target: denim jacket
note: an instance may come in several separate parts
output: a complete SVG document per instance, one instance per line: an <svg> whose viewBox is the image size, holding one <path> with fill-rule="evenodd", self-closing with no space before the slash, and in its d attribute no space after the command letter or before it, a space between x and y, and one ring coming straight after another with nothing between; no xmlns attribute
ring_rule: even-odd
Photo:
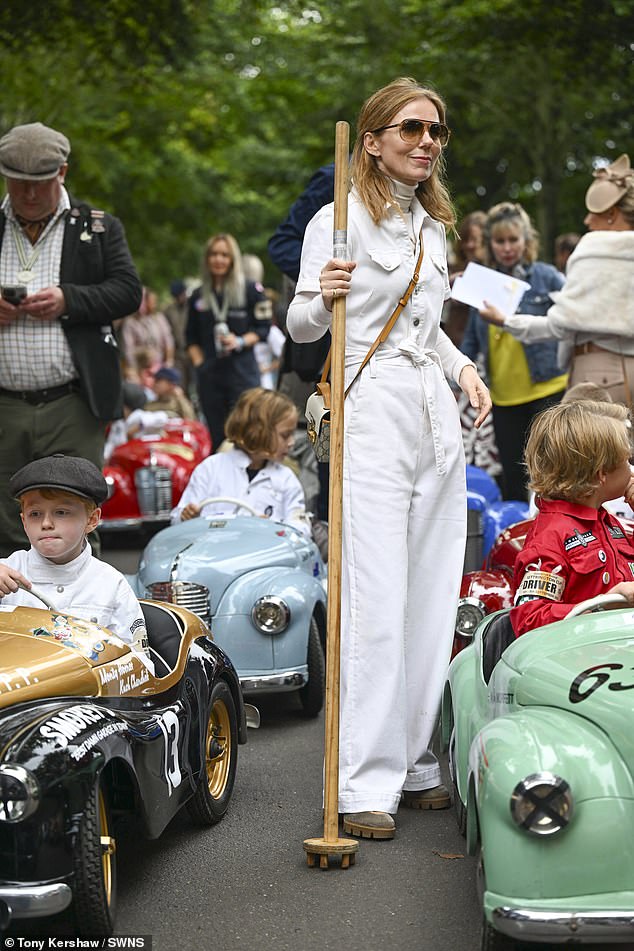
<svg viewBox="0 0 634 951"><path fill-rule="evenodd" d="M545 315L552 303L549 293L560 289L564 283L564 276L552 265L538 261L525 267L523 274L515 274L529 282L531 286L521 299L517 312L522 314ZM529 344L522 344L533 384L543 382L561 374L557 358L558 341L554 340ZM461 345L461 350L474 361L481 353L488 369L488 355L489 325L480 315L476 308L469 308L469 319Z"/></svg>

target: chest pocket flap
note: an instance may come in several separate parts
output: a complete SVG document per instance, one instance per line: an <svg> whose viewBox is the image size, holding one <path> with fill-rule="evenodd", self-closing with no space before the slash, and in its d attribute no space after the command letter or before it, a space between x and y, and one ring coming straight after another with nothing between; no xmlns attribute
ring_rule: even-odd
<svg viewBox="0 0 634 951"><path fill-rule="evenodd" d="M591 573L605 570L605 566L599 557L599 553L602 549L596 547L589 550L581 548L569 553L569 562L573 571L584 576L590 575Z"/></svg>
<svg viewBox="0 0 634 951"><path fill-rule="evenodd" d="M387 271L393 271L401 264L401 257L398 251L390 251L382 249L369 249L368 253L373 262L374 262Z"/></svg>
<svg viewBox="0 0 634 951"><path fill-rule="evenodd" d="M430 257L431 257L432 262L437 269L439 271L444 274L447 272L447 267L446 260L444 255L440 253L431 253Z"/></svg>

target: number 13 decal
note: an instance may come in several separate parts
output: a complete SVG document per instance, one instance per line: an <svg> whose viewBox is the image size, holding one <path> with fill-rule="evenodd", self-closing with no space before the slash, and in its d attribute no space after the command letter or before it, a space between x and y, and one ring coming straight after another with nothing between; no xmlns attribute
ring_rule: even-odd
<svg viewBox="0 0 634 951"><path fill-rule="evenodd" d="M179 762L179 754L178 745L180 726L177 714L171 710L167 710L158 717L158 723L165 740L165 752L164 757L165 775L168 788L168 793L171 797L172 792L182 781L182 775Z"/></svg>

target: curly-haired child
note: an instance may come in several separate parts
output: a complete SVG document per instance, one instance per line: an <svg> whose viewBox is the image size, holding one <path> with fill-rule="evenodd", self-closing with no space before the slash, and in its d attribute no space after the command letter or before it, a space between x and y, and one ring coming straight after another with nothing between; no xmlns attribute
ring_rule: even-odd
<svg viewBox="0 0 634 951"><path fill-rule="evenodd" d="M629 461L632 451L629 412L622 404L584 400L561 403L545 411L534 420L527 443L525 457L531 488L535 491L539 512L515 563L515 605L510 616L516 636L539 626L563 619L576 603L603 593L621 593L634 605L634 543L627 536L618 520L603 507L604 502L623 496L629 501L634 495L634 481Z"/></svg>

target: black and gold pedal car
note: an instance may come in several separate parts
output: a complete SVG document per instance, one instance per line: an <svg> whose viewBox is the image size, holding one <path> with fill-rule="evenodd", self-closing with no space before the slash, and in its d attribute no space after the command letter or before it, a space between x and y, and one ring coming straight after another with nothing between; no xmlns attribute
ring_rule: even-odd
<svg viewBox="0 0 634 951"><path fill-rule="evenodd" d="M246 715L238 679L231 661L214 642L204 622L184 608L142 602L156 676L120 640L103 628L48 608L0 608L0 927L6 928L12 920L51 916L68 908L75 934L110 934L113 928L116 899L116 841L114 820L123 813L134 814L147 837L156 839L183 804L197 822L208 825L221 820L229 805L236 775L237 745L246 741Z"/></svg>

